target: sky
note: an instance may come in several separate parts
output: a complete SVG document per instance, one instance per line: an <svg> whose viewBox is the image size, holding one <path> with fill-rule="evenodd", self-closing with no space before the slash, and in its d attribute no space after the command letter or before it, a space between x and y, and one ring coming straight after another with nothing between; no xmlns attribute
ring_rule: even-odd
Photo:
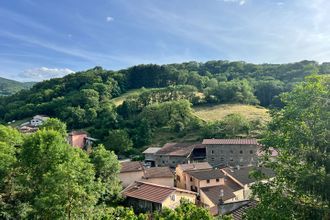
<svg viewBox="0 0 330 220"><path fill-rule="evenodd" d="M210 60L218 60L243 61L255 63L286 63L304 60L314 60L320 62L330 61L330 0L324 0L55 0L0 0L0 77L24 81L39 81L100 66L106 69L117 70L140 64L154 63L158 64L177 63L192 61L204 62Z"/></svg>

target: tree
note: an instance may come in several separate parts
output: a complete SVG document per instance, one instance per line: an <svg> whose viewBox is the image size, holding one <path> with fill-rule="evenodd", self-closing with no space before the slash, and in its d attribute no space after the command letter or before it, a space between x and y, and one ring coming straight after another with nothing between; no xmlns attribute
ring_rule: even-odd
<svg viewBox="0 0 330 220"><path fill-rule="evenodd" d="M241 134L244 133L249 134L250 128L250 124L245 117L240 114L233 113L226 116L224 118L222 122L224 136L231 138L236 137Z"/></svg>
<svg viewBox="0 0 330 220"><path fill-rule="evenodd" d="M52 130L57 131L65 138L67 137L67 131L66 124L60 121L59 119L55 118L51 118L47 120L40 126L40 129Z"/></svg>
<svg viewBox="0 0 330 220"><path fill-rule="evenodd" d="M215 220L215 219L207 209L200 207L198 207L194 204L190 202L185 200L181 200L180 202L181 202L180 206L179 206L173 210L165 208L160 212L155 212L153 216L155 220L207 220ZM224 219L231 219L230 217L224 217ZM219 219L223 219L222 217L217 218Z"/></svg>
<svg viewBox="0 0 330 220"><path fill-rule="evenodd" d="M292 92L282 95L282 101L285 105L283 109L273 113L273 119L265 136L264 142L266 147L277 147L280 153L276 161L272 162L265 157L264 164L274 169L276 173L276 179L265 184L261 182L253 186L253 195L261 200L256 207L248 212L248 218L253 219L326 219L330 218L330 150L329 146L330 134L330 78L325 76L323 77L313 75L306 78L306 81L297 85Z"/></svg>
<svg viewBox="0 0 330 220"><path fill-rule="evenodd" d="M87 219L91 217L99 196L99 190L100 186L98 182L94 182L95 172L92 165L89 161L88 156L82 150L75 148L68 148L68 158L62 163L56 165L54 169L44 174L40 186L40 191L35 198L35 216L36 216L42 219Z"/></svg>
<svg viewBox="0 0 330 220"><path fill-rule="evenodd" d="M113 204L118 200L120 196L121 186L120 181L118 177L120 170L120 165L116 155L113 151L109 151L105 149L103 145L98 145L93 151L91 155L91 160L95 168L96 172L96 177L102 185L102 192L100 198L100 203Z"/></svg>
<svg viewBox="0 0 330 220"><path fill-rule="evenodd" d="M132 148L133 144L132 140L130 139L128 134L125 130L119 129L115 130L110 131L108 136L106 137L104 142L107 150L112 150L116 152L118 154L124 154L129 150Z"/></svg>

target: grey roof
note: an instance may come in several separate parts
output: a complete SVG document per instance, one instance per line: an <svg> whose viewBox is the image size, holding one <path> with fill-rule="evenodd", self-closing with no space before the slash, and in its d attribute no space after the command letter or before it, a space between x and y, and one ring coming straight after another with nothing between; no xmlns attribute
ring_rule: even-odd
<svg viewBox="0 0 330 220"><path fill-rule="evenodd" d="M160 150L162 148L158 147L150 147L146 149L143 153L144 154L153 154Z"/></svg>
<svg viewBox="0 0 330 220"><path fill-rule="evenodd" d="M225 201L232 198L236 197L236 196L233 192L243 189L243 188L232 180L231 179L227 179L224 184L224 185L213 186L209 187L206 187L200 188L215 205L221 204L220 203L221 190L223 190L223 195L222 200Z"/></svg>
<svg viewBox="0 0 330 220"><path fill-rule="evenodd" d="M204 187L200 189L200 190L204 192L207 197L216 205L220 204L220 193L222 189L223 191L223 195L222 200L225 201L232 198L235 198L235 194L234 194L232 189L227 186L223 185L217 185L219 186Z"/></svg>
<svg viewBox="0 0 330 220"><path fill-rule="evenodd" d="M207 145L258 145L258 143L256 139L204 139L202 143L202 144Z"/></svg>
<svg viewBox="0 0 330 220"><path fill-rule="evenodd" d="M246 211L249 209L256 207L257 203L257 201L253 200L251 200L249 201L235 209L228 213L226 214L230 215L231 214L234 220L242 220L244 215L245 215Z"/></svg>
<svg viewBox="0 0 330 220"><path fill-rule="evenodd" d="M256 170L260 171L268 178L274 177L275 175L274 171L268 168L262 167L248 166L250 167L240 167L239 169L227 168L222 169L224 172L231 176L242 184L244 185L257 181L252 177L250 177L250 172Z"/></svg>
<svg viewBox="0 0 330 220"><path fill-rule="evenodd" d="M194 148L194 144L192 143L166 143L161 149L156 152L156 155L160 155L177 156L186 156L190 155Z"/></svg>
<svg viewBox="0 0 330 220"><path fill-rule="evenodd" d="M221 170L215 169L206 169L202 170L193 170L187 171L188 174L193 177L199 180L204 180L213 179L224 178L224 174Z"/></svg>

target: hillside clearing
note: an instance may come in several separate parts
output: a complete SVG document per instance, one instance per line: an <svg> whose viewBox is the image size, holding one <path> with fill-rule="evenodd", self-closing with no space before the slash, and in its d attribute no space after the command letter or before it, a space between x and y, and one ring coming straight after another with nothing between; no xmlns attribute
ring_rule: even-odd
<svg viewBox="0 0 330 220"><path fill-rule="evenodd" d="M251 121L255 120L260 119L263 121L268 121L270 120L270 116L268 111L266 108L259 106L248 105L240 104L223 104L219 105L209 106L196 107L192 108L195 110L194 114L198 117L205 121L212 121L221 120L226 116L233 113L237 113L242 115Z"/></svg>
<svg viewBox="0 0 330 220"><path fill-rule="evenodd" d="M138 95L144 91L148 90L144 88L139 88L141 89L137 89L131 90L115 98L114 98L110 100L116 105L114 106L118 106L120 105L128 98L132 96L134 96Z"/></svg>

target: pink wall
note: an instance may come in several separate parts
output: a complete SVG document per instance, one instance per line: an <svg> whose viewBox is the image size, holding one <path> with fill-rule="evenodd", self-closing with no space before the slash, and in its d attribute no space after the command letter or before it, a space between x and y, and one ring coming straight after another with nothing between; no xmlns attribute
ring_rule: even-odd
<svg viewBox="0 0 330 220"><path fill-rule="evenodd" d="M70 135L69 139L69 143L74 147L76 147L83 148L85 143L85 139L87 136L87 134L73 134L75 135Z"/></svg>

